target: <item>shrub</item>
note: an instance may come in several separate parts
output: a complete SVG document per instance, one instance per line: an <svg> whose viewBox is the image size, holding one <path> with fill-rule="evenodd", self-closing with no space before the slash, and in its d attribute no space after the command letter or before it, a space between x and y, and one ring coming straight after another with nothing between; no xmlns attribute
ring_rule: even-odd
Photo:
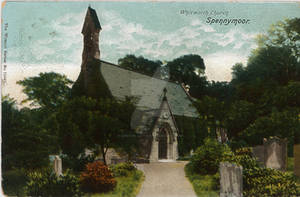
<svg viewBox="0 0 300 197"><path fill-rule="evenodd" d="M127 176L131 173L137 170L133 164L132 162L128 162L124 163L120 163L112 166L111 169L113 173L114 176L116 177Z"/></svg>
<svg viewBox="0 0 300 197"><path fill-rule="evenodd" d="M58 177L55 174L51 169L48 169L41 172L33 172L28 174L29 180L25 188L26 192L28 196L41 196L45 197L68 196L81 196L81 193L79 189L79 180L76 176L71 174L70 171L67 171L62 175Z"/></svg>
<svg viewBox="0 0 300 197"><path fill-rule="evenodd" d="M97 162L89 163L86 165L86 169L81 173L80 178L80 182L82 190L86 192L93 193L98 193L106 192L110 191L114 189L116 185L116 181L113 177L111 172L108 168L104 163L100 161L95 161Z"/></svg>
<svg viewBox="0 0 300 197"><path fill-rule="evenodd" d="M4 193L9 196L25 196L24 192L24 187L26 184L27 180L26 171L23 169L13 169L11 170L3 170L2 173L2 184Z"/></svg>
<svg viewBox="0 0 300 197"><path fill-rule="evenodd" d="M273 169L267 168L260 168L258 163L256 159L252 157L251 149L246 148L236 150L235 155L227 158L228 161L236 163L239 165L243 166L243 191L244 189L243 195L247 197L248 196L258 196L267 197L272 196L276 197L281 196L299 196L300 194L297 187L295 178L291 174Z"/></svg>
<svg viewBox="0 0 300 197"><path fill-rule="evenodd" d="M191 159L191 167L193 172L203 175L210 174L215 174L218 172L219 166L220 161L232 154L232 153L228 146L223 144L221 144L214 139L208 138L206 138L203 145L197 148L197 149Z"/></svg>
<svg viewBox="0 0 300 197"><path fill-rule="evenodd" d="M73 158L69 156L65 155L61 155L62 160L64 168L68 169L69 168L73 170L75 172L79 172L83 171L87 163L90 163L94 161L95 160L95 156L94 155L90 155L86 156L85 154L79 154L81 155L77 158Z"/></svg>

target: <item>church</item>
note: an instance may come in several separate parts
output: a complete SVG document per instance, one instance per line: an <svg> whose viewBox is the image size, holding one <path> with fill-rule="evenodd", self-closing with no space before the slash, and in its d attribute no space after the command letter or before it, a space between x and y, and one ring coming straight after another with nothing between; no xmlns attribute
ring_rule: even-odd
<svg viewBox="0 0 300 197"><path fill-rule="evenodd" d="M192 99L182 85L177 83L142 74L102 60L101 59L99 47L99 34L102 29L96 11L90 7L88 7L82 30L84 46L82 56L81 71L78 78L73 87L85 91L84 93L91 96L105 96L109 95L113 97L121 100L127 97L134 97L138 98L137 109L132 116L131 126L143 137L140 141L140 156L147 162L156 162L160 160L175 160L179 158L178 149L178 137L180 132L174 117L179 116L194 118L198 118L198 114L196 109L192 103ZM96 80L99 87L89 86L91 80ZM84 82L79 84L78 81Z"/></svg>

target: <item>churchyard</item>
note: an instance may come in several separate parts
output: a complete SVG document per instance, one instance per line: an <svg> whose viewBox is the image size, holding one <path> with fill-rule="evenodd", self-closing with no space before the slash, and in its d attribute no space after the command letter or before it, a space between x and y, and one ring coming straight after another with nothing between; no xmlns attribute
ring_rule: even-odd
<svg viewBox="0 0 300 197"><path fill-rule="evenodd" d="M227 82L209 81L206 76L204 59L200 55L191 53L177 57L165 63L160 60L150 60L141 56L129 55L119 59L118 64L106 62L100 58L99 33L102 29L95 9L89 6L82 21L83 49L81 66L75 83L65 75L54 72L42 72L35 76L22 78L17 83L27 97L20 103L8 95L2 95L2 186L4 193L9 196L52 196L133 197L157 197L174 196L184 190L191 197L199 196L243 197L279 197L300 196L300 57L299 52L300 30L300 17L280 21L272 26L266 34L257 36L257 47L251 52L246 65L237 62L232 68L232 80Z"/></svg>

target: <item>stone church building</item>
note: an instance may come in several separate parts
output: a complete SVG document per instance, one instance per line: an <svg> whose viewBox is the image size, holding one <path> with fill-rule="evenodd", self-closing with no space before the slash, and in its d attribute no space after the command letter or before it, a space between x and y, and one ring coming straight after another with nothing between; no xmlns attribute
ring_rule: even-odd
<svg viewBox="0 0 300 197"><path fill-rule="evenodd" d="M99 41L99 34L102 29L95 10L89 7L86 14L82 31L84 44L82 56L81 72L77 80L74 85L83 90L89 89L86 94L90 95L97 94L101 94L101 91L94 92L92 87L88 89L89 81L93 78L95 73L100 73L100 78L98 79L99 85L103 86L109 89L107 93L116 98L122 100L129 96L138 97L137 108L132 117L131 125L143 137L140 141L141 150L140 157L144 158L147 162L156 162L160 160L176 160L178 157L178 139L179 131L174 116L184 116L194 118L198 116L196 108L192 104L192 100L186 90L180 84L156 78L123 68L117 65L104 61L100 59ZM79 80L83 81L82 86L78 85ZM92 62L95 62L96 68Z"/></svg>

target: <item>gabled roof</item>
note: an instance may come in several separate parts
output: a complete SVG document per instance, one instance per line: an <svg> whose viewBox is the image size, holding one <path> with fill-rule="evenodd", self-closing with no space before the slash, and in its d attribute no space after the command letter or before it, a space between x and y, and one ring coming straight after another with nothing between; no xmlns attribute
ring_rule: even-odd
<svg viewBox="0 0 300 197"><path fill-rule="evenodd" d="M192 104L191 100L183 89L180 84L175 83L160 79L151 77L143 74L128 70L119 66L112 64L107 62L101 61L101 71L106 82L113 96L118 98L123 99L127 96L131 96L138 97L139 101L137 104L138 109L144 111L155 111L159 109L163 99L163 89L166 88L167 90L166 94L172 113L179 116L198 117L198 114L196 109Z"/></svg>

